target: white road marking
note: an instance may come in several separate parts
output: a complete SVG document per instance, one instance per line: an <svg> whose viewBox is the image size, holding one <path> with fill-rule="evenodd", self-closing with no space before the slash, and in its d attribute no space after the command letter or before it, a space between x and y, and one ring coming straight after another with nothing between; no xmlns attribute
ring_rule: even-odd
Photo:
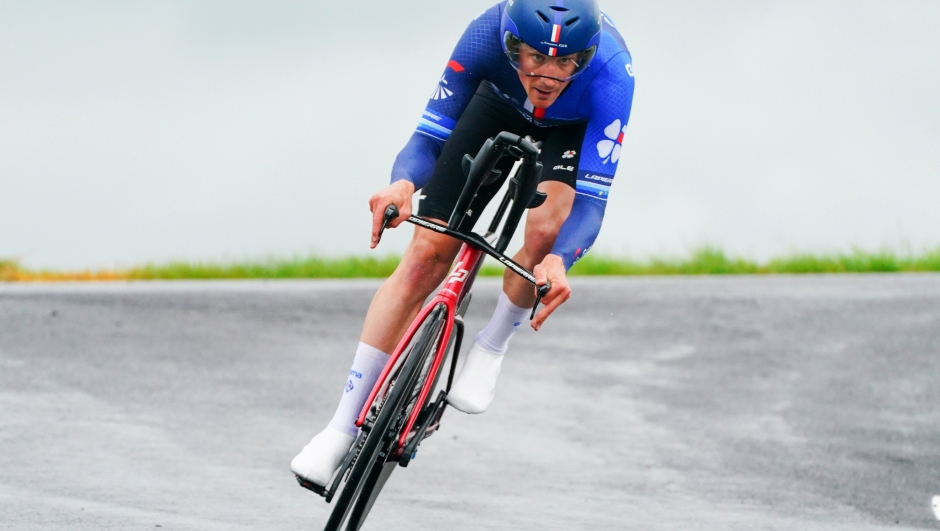
<svg viewBox="0 0 940 531"><path fill-rule="evenodd" d="M940 521L940 494L932 497L932 507L936 518Z"/></svg>

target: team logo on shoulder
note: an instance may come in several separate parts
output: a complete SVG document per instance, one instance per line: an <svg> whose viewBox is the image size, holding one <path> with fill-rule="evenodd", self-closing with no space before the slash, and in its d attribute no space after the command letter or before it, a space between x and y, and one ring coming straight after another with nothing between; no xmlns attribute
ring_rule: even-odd
<svg viewBox="0 0 940 531"><path fill-rule="evenodd" d="M627 72L630 77L634 77L634 73L632 65L632 63L629 63L625 65L625 68Z"/></svg>
<svg viewBox="0 0 940 531"><path fill-rule="evenodd" d="M442 77L432 96L432 100L441 100L446 99L453 96L453 91L449 90L446 85L448 84L446 76L442 76Z"/></svg>
<svg viewBox="0 0 940 531"><path fill-rule="evenodd" d="M565 159L569 159L574 157L577 153L576 151L572 150L568 150L563 153L562 158Z"/></svg>
<svg viewBox="0 0 940 531"><path fill-rule="evenodd" d="M604 133L607 139L599 141L597 145L598 154L605 165L608 161L615 163L619 160L621 152L626 125L621 126L621 119L616 119L604 129Z"/></svg>

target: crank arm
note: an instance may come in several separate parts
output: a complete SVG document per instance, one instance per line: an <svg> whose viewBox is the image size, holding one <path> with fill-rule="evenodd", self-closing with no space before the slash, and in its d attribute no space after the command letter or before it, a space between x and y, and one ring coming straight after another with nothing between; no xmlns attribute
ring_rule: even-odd
<svg viewBox="0 0 940 531"><path fill-rule="evenodd" d="M441 391L437 400L428 407L433 408L418 428L411 439L402 450L401 457L398 464L403 467L407 467L419 444L423 439L428 428L439 416L446 402L446 391Z"/></svg>

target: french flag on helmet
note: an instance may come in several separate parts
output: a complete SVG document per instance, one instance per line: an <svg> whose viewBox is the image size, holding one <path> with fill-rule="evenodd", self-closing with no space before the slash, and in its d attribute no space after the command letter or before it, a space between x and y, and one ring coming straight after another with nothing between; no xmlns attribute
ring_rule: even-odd
<svg viewBox="0 0 940 531"><path fill-rule="evenodd" d="M575 53L579 54L577 70L567 79L573 79L588 67L600 42L602 28L600 7L595 0L508 0L504 8L501 20L500 29L503 50L515 68L519 68L518 51L520 44L524 43L541 53L552 57L569 55Z"/></svg>

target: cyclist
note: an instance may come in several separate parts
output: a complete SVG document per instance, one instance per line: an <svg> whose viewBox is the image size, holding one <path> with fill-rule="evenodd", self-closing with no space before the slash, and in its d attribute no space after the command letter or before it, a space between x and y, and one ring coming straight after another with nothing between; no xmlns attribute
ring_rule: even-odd
<svg viewBox="0 0 940 531"><path fill-rule="evenodd" d="M385 207L395 203L402 214L388 225L395 228L411 214L412 194L421 189L419 215L446 223L463 188L462 156L477 152L486 139L506 131L543 141L540 159L544 166L538 190L547 193L545 204L528 212L522 248L513 259L533 271L539 285L549 281L552 286L531 326L536 330L571 295L565 272L591 247L599 231L631 109L634 86L631 56L622 37L594 0L504 0L473 19L458 43L414 133L393 164L391 185L371 197L369 204L373 214L372 247L376 246ZM345 390L331 422L292 460L291 471L311 482L326 485L357 435L356 418L387 360L425 300L447 274L461 243L455 239L418 227L397 269L378 290L368 310ZM481 413L491 403L507 343L535 302L534 289L524 280L508 270L493 318L477 336L448 398L450 405L466 413ZM461 230L469 230L502 182L481 187ZM497 166L507 176L509 168Z"/></svg>

